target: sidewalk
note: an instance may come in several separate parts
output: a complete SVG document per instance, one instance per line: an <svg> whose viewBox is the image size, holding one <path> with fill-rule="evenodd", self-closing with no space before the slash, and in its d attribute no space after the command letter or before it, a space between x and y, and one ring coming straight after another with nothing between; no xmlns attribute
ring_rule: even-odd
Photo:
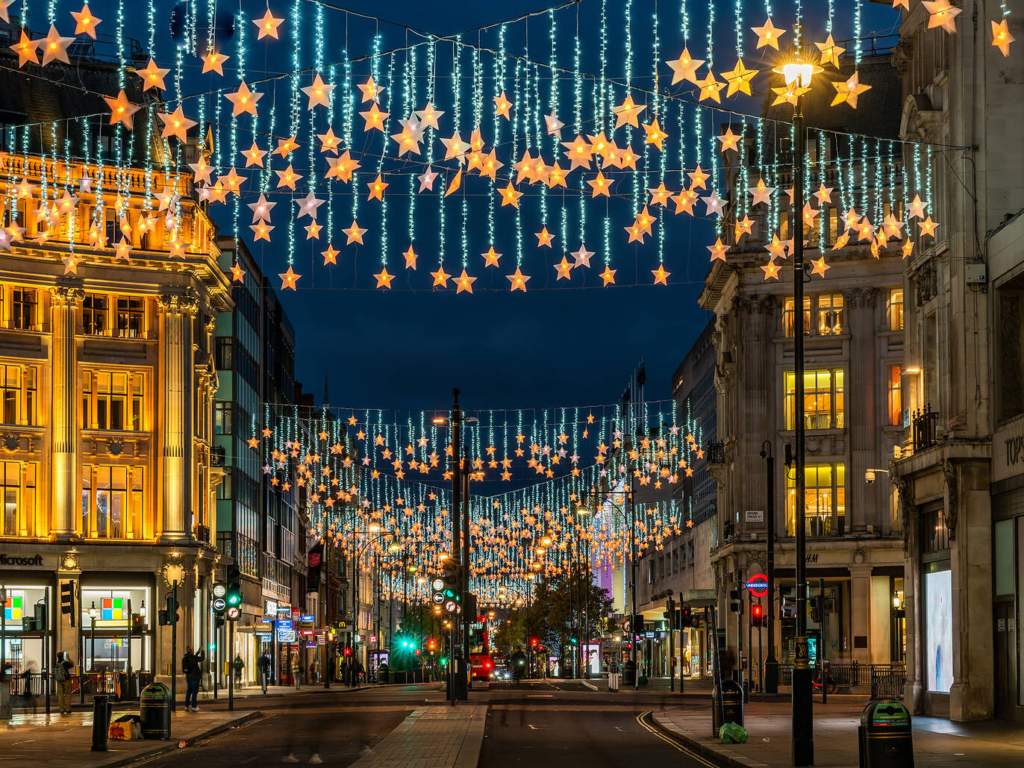
<svg viewBox="0 0 1024 768"><path fill-rule="evenodd" d="M179 741L185 741L187 745L262 716L259 712L235 713L220 712L180 713L172 715L171 740L108 741L108 752L92 752L92 711L50 716L48 724L45 714L17 714L12 720L12 728L0 728L0 759L14 765L45 765L49 768L111 768L166 751L179 749ZM114 706L112 720L130 711L126 707Z"/></svg>
<svg viewBox="0 0 1024 768"><path fill-rule="evenodd" d="M748 743L725 745L711 735L712 719L710 707L669 709L653 714L656 723L692 747L729 766L787 768L791 765L791 705L787 702L753 702L745 706L744 725L750 734ZM955 723L948 720L913 716L913 744L916 765L974 768L1024 765L1024 728L1008 722L986 721L975 723ZM867 699L831 703L826 706L816 702L814 712L815 766L830 768L855 768L859 765L857 727Z"/></svg>
<svg viewBox="0 0 1024 768"><path fill-rule="evenodd" d="M485 727L487 706L461 704L457 707L443 706L430 706L416 709L393 731L364 756L352 764L351 768L457 768L476 768L482 747Z"/></svg>

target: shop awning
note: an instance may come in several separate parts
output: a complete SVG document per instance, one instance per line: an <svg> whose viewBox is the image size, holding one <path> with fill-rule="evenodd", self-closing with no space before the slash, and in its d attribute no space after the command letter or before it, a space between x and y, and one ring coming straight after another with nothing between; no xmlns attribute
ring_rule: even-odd
<svg viewBox="0 0 1024 768"><path fill-rule="evenodd" d="M691 608L702 607L713 607L717 602L716 593L714 589L694 589L681 591L680 596L681 602L689 604Z"/></svg>

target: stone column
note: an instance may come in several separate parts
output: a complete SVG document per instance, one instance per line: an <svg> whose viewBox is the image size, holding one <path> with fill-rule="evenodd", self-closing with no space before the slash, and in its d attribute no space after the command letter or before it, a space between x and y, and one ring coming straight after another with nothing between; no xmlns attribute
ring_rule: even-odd
<svg viewBox="0 0 1024 768"><path fill-rule="evenodd" d="M160 302L161 320L162 412L161 457L162 509L162 541L175 542L187 539L190 534L188 513L191 502L191 478L190 463L192 436L191 422L192 364L191 322L197 308L197 300L191 295L162 296Z"/></svg>
<svg viewBox="0 0 1024 768"><path fill-rule="evenodd" d="M871 663L870 632L871 590L871 573L872 569L870 565L851 565L849 568L851 576L851 603L850 650L853 660L863 665ZM868 641L868 647L857 647L856 637L865 637Z"/></svg>
<svg viewBox="0 0 1024 768"><path fill-rule="evenodd" d="M847 291L844 295L847 326L851 335L849 364L844 373L845 390L844 395L846 427L849 438L847 476L846 486L850 495L847 507L847 532L865 532L868 523L873 523L877 532L884 517L878 507L876 490L863 481L865 470L878 465L877 424L878 378L875 361L877 357L875 326L875 313L878 291L872 288Z"/></svg>
<svg viewBox="0 0 1024 768"><path fill-rule="evenodd" d="M82 507L76 480L78 433L76 392L77 369L76 336L76 310L85 293L79 288L55 287L50 289L51 305L52 364L51 369L52 398L51 403L52 446L51 469L51 530L58 540L68 540L76 536L75 512Z"/></svg>

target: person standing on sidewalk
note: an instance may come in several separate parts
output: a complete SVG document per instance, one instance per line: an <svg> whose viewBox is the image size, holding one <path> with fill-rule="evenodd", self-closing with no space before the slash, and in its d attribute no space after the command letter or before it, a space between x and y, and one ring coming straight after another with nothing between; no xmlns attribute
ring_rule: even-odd
<svg viewBox="0 0 1024 768"><path fill-rule="evenodd" d="M291 668L295 690L299 690L301 685L302 673L302 663L298 651L296 650L291 659Z"/></svg>
<svg viewBox="0 0 1024 768"><path fill-rule="evenodd" d="M72 663L65 652L59 652L57 656L57 662L54 673L57 686L59 709L61 715L66 714L71 714L71 695L72 685L71 674L73 667Z"/></svg>
<svg viewBox="0 0 1024 768"><path fill-rule="evenodd" d="M182 667L186 680L186 690L185 705L186 711L198 712L197 700L202 676L202 663L205 658L204 650L200 650L198 654L194 652L192 646L188 646L182 661Z"/></svg>
<svg viewBox="0 0 1024 768"><path fill-rule="evenodd" d="M243 671L245 667L244 662L239 654L237 654L233 662L233 666L235 677L235 681L236 687L241 687L243 683Z"/></svg>
<svg viewBox="0 0 1024 768"><path fill-rule="evenodd" d="M260 657L257 663L259 677L260 679L263 694L266 694L269 680L271 665L271 660L268 653L264 652Z"/></svg>

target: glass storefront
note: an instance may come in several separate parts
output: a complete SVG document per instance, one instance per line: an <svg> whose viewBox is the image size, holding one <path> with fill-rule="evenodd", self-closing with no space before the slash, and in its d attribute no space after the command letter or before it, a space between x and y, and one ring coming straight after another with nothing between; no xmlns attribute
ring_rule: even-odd
<svg viewBox="0 0 1024 768"><path fill-rule="evenodd" d="M104 673L127 672L130 667L134 671L152 671L152 655L150 637L154 621L150 588L145 587L107 588L86 586L81 589L81 608L80 623L82 639L82 659L85 670Z"/></svg>

